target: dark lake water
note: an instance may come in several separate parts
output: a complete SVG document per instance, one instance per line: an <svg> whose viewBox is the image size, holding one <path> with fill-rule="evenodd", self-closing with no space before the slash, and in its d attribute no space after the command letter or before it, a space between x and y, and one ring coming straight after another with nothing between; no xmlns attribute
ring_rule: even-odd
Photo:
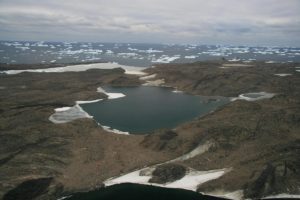
<svg viewBox="0 0 300 200"><path fill-rule="evenodd" d="M212 98L190 95L183 93L174 93L172 88L152 87L141 86L139 87L120 87L116 88L112 87L106 87L104 88L107 92L122 93L127 96L116 99L111 99L89 104L82 104L81 107L87 112L94 117L95 120L104 126L108 126L114 129L135 134L142 133L149 133L157 129L166 128L174 128L179 124L193 119L199 116L202 116L229 102L229 98Z"/></svg>
<svg viewBox="0 0 300 200"><path fill-rule="evenodd" d="M66 200L220 200L223 198L220 198L203 195L199 193L181 189L172 189L153 186L126 183L124 184L115 185L108 187L99 189L99 190L83 193L78 193L74 194Z"/></svg>

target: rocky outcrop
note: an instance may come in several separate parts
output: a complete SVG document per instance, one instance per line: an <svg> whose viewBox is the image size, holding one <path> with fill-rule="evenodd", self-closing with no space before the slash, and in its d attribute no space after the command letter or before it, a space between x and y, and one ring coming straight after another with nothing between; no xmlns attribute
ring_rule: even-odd
<svg viewBox="0 0 300 200"><path fill-rule="evenodd" d="M19 185L15 188L9 191L4 195L3 200L29 200L34 199L46 193L51 182L53 178L40 178L38 179L34 179L25 181Z"/></svg>
<svg viewBox="0 0 300 200"><path fill-rule="evenodd" d="M155 183L162 184L175 181L180 179L185 176L187 170L184 166L176 164L170 163L168 164L160 165L157 167L155 169L152 173L152 178L148 181L151 183Z"/></svg>
<svg viewBox="0 0 300 200"><path fill-rule="evenodd" d="M223 66L228 63L219 61L212 61L210 62L198 62L190 64L170 64L156 65L155 67L145 70L150 74L156 74L156 79L165 79L165 84L186 92L194 94L199 94L209 96L220 96L235 97L242 93L266 91L275 93L283 90L287 91L296 89L293 83L298 73L294 70L298 63L283 64L279 63L268 64L261 62L253 63L250 65L238 64L232 65L232 63L225 67ZM288 73L293 74L288 78L278 77L273 74Z"/></svg>

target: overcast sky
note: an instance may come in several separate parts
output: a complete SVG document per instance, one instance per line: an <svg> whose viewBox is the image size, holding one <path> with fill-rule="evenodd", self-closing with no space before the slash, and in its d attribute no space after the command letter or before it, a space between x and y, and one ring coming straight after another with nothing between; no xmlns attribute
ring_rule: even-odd
<svg viewBox="0 0 300 200"><path fill-rule="evenodd" d="M76 41L107 42L136 42L159 43L181 43L204 44L239 44L262 45L300 46L300 0L0 0L0 40L13 40Z"/></svg>

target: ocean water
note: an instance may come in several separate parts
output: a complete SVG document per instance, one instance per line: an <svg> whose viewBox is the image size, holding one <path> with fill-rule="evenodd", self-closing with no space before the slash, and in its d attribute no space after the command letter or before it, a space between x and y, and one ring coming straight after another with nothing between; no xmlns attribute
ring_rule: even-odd
<svg viewBox="0 0 300 200"><path fill-rule="evenodd" d="M140 134L151 133L155 130L163 128L174 128L178 125L193 119L197 117L202 116L229 102L229 99L224 97L212 98L210 99L206 97L189 95L184 93L174 93L172 88L153 87L141 86L139 87L103 87L107 92L114 93L122 93L126 95L125 97L114 99L110 99L93 103L85 104L80 105L84 110L94 117L95 120L102 125L125 132L128 132L132 134Z"/></svg>
<svg viewBox="0 0 300 200"><path fill-rule="evenodd" d="M46 42L8 41L0 41L0 63L16 63L20 64L27 63L66 63L99 61L114 62L124 65L146 67L151 66L156 63L183 63L208 60L214 60L224 58L232 61L237 60L246 62L253 61L286 62L300 62L300 48L292 47L275 47L243 46L219 45L186 45L164 44L146 44L124 43L94 43L72 42Z"/></svg>

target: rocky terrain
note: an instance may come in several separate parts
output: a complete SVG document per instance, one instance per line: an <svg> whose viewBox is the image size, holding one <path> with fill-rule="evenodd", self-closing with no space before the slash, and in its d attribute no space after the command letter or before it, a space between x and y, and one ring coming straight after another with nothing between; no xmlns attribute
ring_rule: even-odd
<svg viewBox="0 0 300 200"><path fill-rule="evenodd" d="M300 194L300 134L300 73L295 71L295 67L300 65L296 63L282 64L273 64L257 63L233 65L223 62L205 62L189 64L171 64L161 65L145 70L149 74L156 74L152 79L164 79L164 84L189 93L199 95L237 97L241 93L262 91L276 93L274 98L250 102L243 100L234 101L210 114L179 126L174 130L158 130L152 135L121 135L107 132L90 119L80 119L66 124L54 124L48 120L55 108L74 105L76 100L92 100L106 97L107 95L95 92L100 85L125 86L137 86L143 83L137 76L125 75L123 69L101 70L89 70L85 72L45 73L23 73L15 75L0 74L0 199L55 199L64 194L80 191L85 191L100 187L105 179L140 168L173 159L192 150L199 145L209 141L212 145L207 152L190 159L163 166L154 171L155 178L152 182L163 182L182 177L187 166L197 170L205 170L231 168L231 171L220 178L200 185L198 191L214 194L219 191L231 191L243 190L245 198L258 198L269 195L283 193ZM288 76L280 76L274 74L292 74Z"/></svg>
<svg viewBox="0 0 300 200"><path fill-rule="evenodd" d="M208 95L236 96L242 93L263 91L276 93L276 96L271 99L250 102L242 100L235 101L211 114L189 123L179 126L175 132L179 135L194 132L194 140L201 144L208 140L214 145L205 153L180 163L198 170L206 170L220 168L232 168L231 172L218 179L211 181L199 186L198 191L214 194L218 191L231 191L244 190L245 198L257 198L273 194L287 193L294 194L299 194L300 182L300 134L300 73L295 71L296 63L290 64L275 64L255 63L251 66L235 65L231 67L227 64L215 62L208 63L198 63L183 65L174 64L157 66L146 71L157 74L155 78L163 78L166 84L176 88L193 94ZM273 74L290 74L289 76L280 76ZM176 137L170 140L169 144L173 143Z"/></svg>

